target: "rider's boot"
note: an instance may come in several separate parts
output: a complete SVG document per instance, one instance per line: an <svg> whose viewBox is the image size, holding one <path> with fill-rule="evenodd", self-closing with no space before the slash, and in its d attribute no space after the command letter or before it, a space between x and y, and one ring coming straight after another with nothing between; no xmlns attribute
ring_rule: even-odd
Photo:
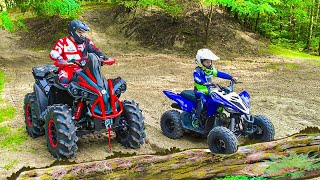
<svg viewBox="0 0 320 180"><path fill-rule="evenodd" d="M199 118L196 117L196 114L193 114L192 119L192 124L193 128L198 128L200 124Z"/></svg>

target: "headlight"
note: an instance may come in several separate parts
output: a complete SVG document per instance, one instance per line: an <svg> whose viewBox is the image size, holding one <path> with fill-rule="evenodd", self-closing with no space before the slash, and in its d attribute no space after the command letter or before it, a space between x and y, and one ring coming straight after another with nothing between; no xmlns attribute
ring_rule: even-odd
<svg viewBox="0 0 320 180"><path fill-rule="evenodd" d="M124 93L126 90L126 83L122 84L119 88L121 91L121 93Z"/></svg>
<svg viewBox="0 0 320 180"><path fill-rule="evenodd" d="M229 107L225 107L225 110L230 113L237 113L239 112Z"/></svg>

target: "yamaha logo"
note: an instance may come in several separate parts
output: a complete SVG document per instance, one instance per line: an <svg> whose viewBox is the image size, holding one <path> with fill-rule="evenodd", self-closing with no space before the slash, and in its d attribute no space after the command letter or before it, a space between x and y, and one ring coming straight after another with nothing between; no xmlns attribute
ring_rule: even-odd
<svg viewBox="0 0 320 180"><path fill-rule="evenodd" d="M103 89L101 92L103 95L106 94L106 90Z"/></svg>

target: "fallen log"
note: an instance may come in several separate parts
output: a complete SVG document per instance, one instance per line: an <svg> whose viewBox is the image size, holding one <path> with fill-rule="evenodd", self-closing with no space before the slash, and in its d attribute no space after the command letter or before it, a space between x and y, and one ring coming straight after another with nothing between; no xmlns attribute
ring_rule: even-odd
<svg viewBox="0 0 320 180"><path fill-rule="evenodd" d="M143 155L105 160L71 165L57 166L44 169L37 169L21 173L18 179L40 178L59 179L84 179L88 178L103 179L182 179L196 179L222 177L229 175L233 176L240 175L260 177L278 177L289 172L304 171L304 177L311 177L320 176L319 168L304 169L300 167L288 167L281 169L277 172L267 173L267 169L271 166L277 165L278 162L273 160L289 156L291 152L319 155L320 134L297 134L286 138L274 141L249 145L240 147L237 153L231 155L211 154L207 149L192 149L181 152L163 156L153 155ZM316 156L309 161L319 162ZM273 159L272 163L269 159Z"/></svg>

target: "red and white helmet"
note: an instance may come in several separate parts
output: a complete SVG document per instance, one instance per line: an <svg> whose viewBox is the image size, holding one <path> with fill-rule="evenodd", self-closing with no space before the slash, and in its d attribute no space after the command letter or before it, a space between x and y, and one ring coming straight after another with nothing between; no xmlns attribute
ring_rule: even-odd
<svg viewBox="0 0 320 180"><path fill-rule="evenodd" d="M208 60L215 61L221 59L210 50L205 48L201 49L200 48L197 52L195 61L198 66L203 69L206 69L202 63L204 60Z"/></svg>

